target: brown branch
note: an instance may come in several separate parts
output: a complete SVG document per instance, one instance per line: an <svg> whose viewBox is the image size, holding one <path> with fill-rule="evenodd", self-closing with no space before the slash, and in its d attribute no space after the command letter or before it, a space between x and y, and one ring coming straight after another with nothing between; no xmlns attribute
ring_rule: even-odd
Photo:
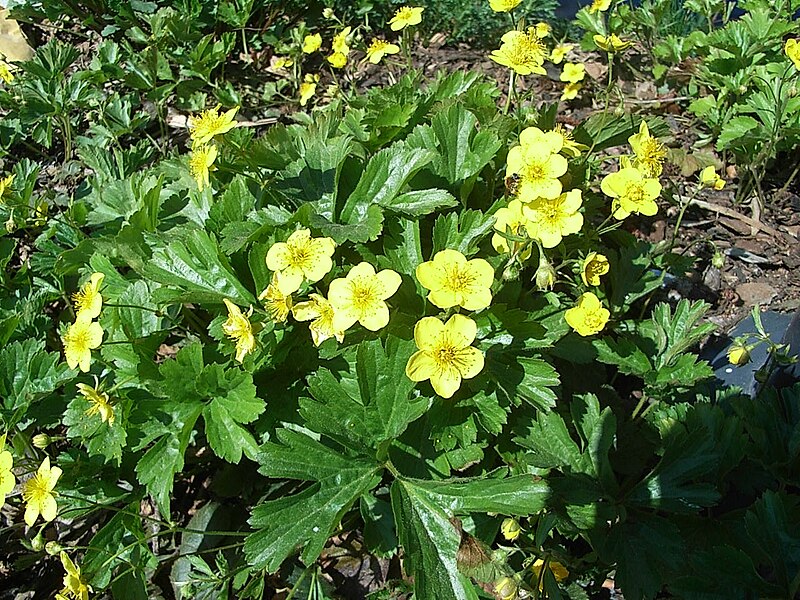
<svg viewBox="0 0 800 600"><path fill-rule="evenodd" d="M772 227L729 208L703 201L704 200L694 199L691 204L705 210L715 212L740 221L748 225L753 229L762 231L778 239L794 243L796 240Z"/></svg>

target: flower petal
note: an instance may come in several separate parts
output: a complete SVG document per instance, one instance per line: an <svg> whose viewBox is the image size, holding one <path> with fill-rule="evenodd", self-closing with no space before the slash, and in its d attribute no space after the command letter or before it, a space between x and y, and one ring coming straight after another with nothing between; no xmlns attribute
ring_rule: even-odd
<svg viewBox="0 0 800 600"><path fill-rule="evenodd" d="M389 309L385 302L381 301L380 303L376 303L367 314L361 316L359 320L360 324L370 331L378 331L388 324L390 317Z"/></svg>
<svg viewBox="0 0 800 600"><path fill-rule="evenodd" d="M396 293L402 281L402 279L400 275L394 271L389 269L385 269L377 273L376 277L381 284L382 290L380 297L382 300L386 300Z"/></svg>
<svg viewBox="0 0 800 600"><path fill-rule="evenodd" d="M287 243L279 242L272 245L269 249L266 256L266 264L269 269L274 272L281 271L289 265L289 257L290 255Z"/></svg>
<svg viewBox="0 0 800 600"><path fill-rule="evenodd" d="M421 350L412 355L409 359L406 366L406 374L409 379L416 382L424 381L431 378L436 373L436 362L425 352Z"/></svg>
<svg viewBox="0 0 800 600"><path fill-rule="evenodd" d="M57 504L53 494L46 494L44 498L41 501L39 508L41 511L42 518L47 522L53 521L57 515Z"/></svg>
<svg viewBox="0 0 800 600"><path fill-rule="evenodd" d="M457 341L458 345L462 347L469 346L474 340L477 334L477 324L471 319L465 316L459 314L455 314L449 318L444 327L448 335L453 341Z"/></svg>
<svg viewBox="0 0 800 600"><path fill-rule="evenodd" d="M430 380L435 392L443 398L451 398L460 387L462 377L458 370L453 367L448 367L431 375Z"/></svg>
<svg viewBox="0 0 800 600"><path fill-rule="evenodd" d="M470 346L458 352L456 359L458 369L463 379L469 379L475 377L483 370L485 361L482 352L476 348Z"/></svg>
<svg viewBox="0 0 800 600"><path fill-rule="evenodd" d="M34 502L28 502L25 509L24 518L25 523L30 527L33 527L40 513L38 503Z"/></svg>
<svg viewBox="0 0 800 600"><path fill-rule="evenodd" d="M414 337L417 347L421 350L425 350L434 348L445 329L445 325L437 317L424 317L417 322L414 328Z"/></svg>
<svg viewBox="0 0 800 600"><path fill-rule="evenodd" d="M417 279L422 286L429 290L434 290L439 289L444 286L445 278L445 273L443 269L433 261L426 261L417 266L416 271L416 275Z"/></svg>

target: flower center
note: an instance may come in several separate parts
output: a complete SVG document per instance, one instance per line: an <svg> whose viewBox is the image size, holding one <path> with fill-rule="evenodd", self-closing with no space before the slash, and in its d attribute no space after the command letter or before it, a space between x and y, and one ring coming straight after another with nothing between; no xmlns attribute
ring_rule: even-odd
<svg viewBox="0 0 800 600"><path fill-rule="evenodd" d="M586 312L584 316L584 321L587 326L593 329L601 328L604 324L604 321L600 312L598 311L592 311L590 312Z"/></svg>
<svg viewBox="0 0 800 600"><path fill-rule="evenodd" d="M457 292L464 292L470 288L474 283L474 276L467 270L456 267L451 270L446 271L445 282L445 286L451 290Z"/></svg>
<svg viewBox="0 0 800 600"><path fill-rule="evenodd" d="M625 191L625 199L634 204L641 204L646 198L644 187L642 182L638 181L635 181L628 184Z"/></svg>
<svg viewBox="0 0 800 600"><path fill-rule="evenodd" d="M523 177L530 181L541 181L546 179L546 173L545 164L539 160L526 165L524 169Z"/></svg>
<svg viewBox="0 0 800 600"><path fill-rule="evenodd" d="M88 333L85 329L81 329L70 336L69 340L71 346L80 352L84 351L89 348L89 337Z"/></svg>
<svg viewBox="0 0 800 600"><path fill-rule="evenodd" d="M351 289L352 301L353 306L357 311L362 313L372 308L377 301L378 291L372 281L366 278L361 277L353 281Z"/></svg>
<svg viewBox="0 0 800 600"><path fill-rule="evenodd" d="M26 482L23 491L23 500L27 503L32 501L37 502L41 501L50 493L44 480L41 476L37 474L32 478Z"/></svg>
<svg viewBox="0 0 800 600"><path fill-rule="evenodd" d="M289 260L291 265L296 266L302 266L307 264L311 258L312 254L311 250L307 244L300 246L289 246Z"/></svg>
<svg viewBox="0 0 800 600"><path fill-rule="evenodd" d="M436 363L438 368L441 369L452 367L456 361L457 349L453 345L446 341L444 341L434 350L434 360Z"/></svg>

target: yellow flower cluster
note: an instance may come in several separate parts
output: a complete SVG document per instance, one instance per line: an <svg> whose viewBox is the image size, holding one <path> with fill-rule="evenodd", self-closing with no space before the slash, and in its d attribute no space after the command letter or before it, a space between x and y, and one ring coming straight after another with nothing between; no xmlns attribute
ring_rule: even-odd
<svg viewBox="0 0 800 600"><path fill-rule="evenodd" d="M210 187L210 173L213 169L213 165L218 155L217 147L211 142L218 136L228 132L236 126L235 117L239 107L233 108L223 113L219 112L220 104L214 108L206 110L197 116L191 116L188 121L189 125L191 145L191 153L189 159L189 169L196 182L200 191Z"/></svg>
<svg viewBox="0 0 800 600"><path fill-rule="evenodd" d="M93 273L88 281L72 296L76 315L75 322L69 326L62 338L66 360L70 368L79 368L84 372L88 372L91 364L91 350L98 348L101 344L104 333L100 324L94 321L100 314L103 302L100 287L105 276L101 273Z"/></svg>

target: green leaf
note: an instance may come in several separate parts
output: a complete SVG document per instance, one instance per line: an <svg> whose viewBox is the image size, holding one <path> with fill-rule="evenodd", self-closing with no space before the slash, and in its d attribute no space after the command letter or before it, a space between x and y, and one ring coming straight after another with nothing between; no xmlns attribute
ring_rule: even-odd
<svg viewBox="0 0 800 600"><path fill-rule="evenodd" d="M353 225L360 223L366 217L368 208L373 204L382 205L390 204L394 198L400 194L403 188L415 173L435 158L434 152L408 147L401 143L397 143L375 154L368 163L356 187L346 201L341 214L342 222Z"/></svg>
<svg viewBox="0 0 800 600"><path fill-rule="evenodd" d="M401 194L388 201L383 201L382 206L388 210L401 214L413 217L418 217L433 213L444 208L450 208L455 206L459 203L449 192L439 189L425 189L412 191Z"/></svg>
<svg viewBox="0 0 800 600"><path fill-rule="evenodd" d="M226 390L224 395L216 395L203 409L206 436L214 453L222 459L232 463L239 463L243 452L254 461L258 450L258 446L252 434L240 425L255 421L265 409L264 401L256 397L256 390L250 374L236 370L227 372L220 381L225 383L219 390ZM212 365L222 371L220 365ZM203 374L207 376L207 371Z"/></svg>
<svg viewBox="0 0 800 600"><path fill-rule="evenodd" d="M297 494L265 502L255 507L249 522L257 531L246 538L244 547L248 562L256 568L265 568L270 572L276 571L284 560L297 548L301 548L301 560L308 566L318 557L343 515L361 495L380 483L379 468L375 462L343 455L302 433L280 428L276 434L280 444L269 442L262 447L259 472L268 477L293 479L316 482Z"/></svg>
<svg viewBox="0 0 800 600"><path fill-rule="evenodd" d="M651 322L645 322L640 325L639 330L641 334L653 340L656 344L658 354L653 361L654 367L658 369L675 364L676 359L694 345L698 343L717 329L713 323L698 323L708 309L708 305L701 301L692 303L683 298L673 311L667 303L660 303L654 308L651 318Z"/></svg>
<svg viewBox="0 0 800 600"><path fill-rule="evenodd" d="M119 418L115 418L114 424L103 422L98 414L89 417L86 413L92 405L83 395L77 395L69 404L63 418L63 424L68 428L67 433L68 440L78 438L82 440L90 456L99 455L104 457L106 461L114 460L119 464L122 457L122 451L126 444L127 433ZM117 411L116 417L120 416Z"/></svg>
<svg viewBox="0 0 800 600"><path fill-rule="evenodd" d="M461 536L442 507L436 503L430 495L410 481L399 479L392 484L391 490L392 506L400 542L405 552L405 568L414 578L415 597L442 600L476 600L477 595L470 581L458 571L457 556L461 541Z"/></svg>
<svg viewBox="0 0 800 600"><path fill-rule="evenodd" d="M444 249L456 249L467 256L471 256L477 252L477 243L491 231L495 220L492 215L484 215L481 211L473 210L465 210L458 213L451 213L439 216L434 223L433 234L433 249L434 253Z"/></svg>
<svg viewBox="0 0 800 600"><path fill-rule="evenodd" d="M601 481L605 490L612 494L616 493L618 487L609 458L609 452L615 443L617 432L617 420L610 407L606 407L601 411L598 399L593 393L574 397L571 407L572 419L581 438L585 456L590 459L592 475Z"/></svg>
<svg viewBox="0 0 800 600"><path fill-rule="evenodd" d="M444 178L452 185L463 181L478 174L494 156L501 146L500 141L494 131L478 128L478 119L461 104L455 103L437 113L431 120L431 125L418 125L405 141L411 146L428 149L438 154L433 161L433 171Z"/></svg>
<svg viewBox="0 0 800 600"><path fill-rule="evenodd" d="M72 379L76 373L61 361L59 354L46 352L44 342L36 339L28 339L23 342L15 342L0 350L0 396L3 408L3 420L7 430L16 424L5 420L15 411L20 419L28 405L45 397Z"/></svg>
<svg viewBox="0 0 800 600"><path fill-rule="evenodd" d="M391 504L384 500L377 498L371 493L366 493L361 497L359 506L361 516L364 522L364 540L370 552L383 557L388 557L395 553L399 544L395 529Z"/></svg>
<svg viewBox="0 0 800 600"><path fill-rule="evenodd" d="M168 235L151 236L147 238L152 247L152 258L142 267L142 275L177 291L170 300L174 301L222 304L223 299L227 298L241 306L247 306L255 303L255 298L238 280L224 256L220 252L215 238L202 230L190 228L173 228Z"/></svg>
<svg viewBox="0 0 800 600"><path fill-rule="evenodd" d="M548 363L542 359L518 354L519 349L502 348L496 349L492 347L486 354L486 369L497 385L497 393L511 403L518 405L520 399L545 412L555 406L557 398L552 388L557 387L560 383L557 371Z"/></svg>
<svg viewBox="0 0 800 600"><path fill-rule="evenodd" d="M362 217L353 224L344 224L332 223L323 216L314 214L310 216L308 223L310 227L319 231L321 235L331 237L338 244L342 244L348 241L356 243L364 243L378 239L383 229L383 213L380 206L376 204L367 207Z"/></svg>
<svg viewBox="0 0 800 600"><path fill-rule="evenodd" d="M748 134L759 126L759 122L751 116L737 116L725 122L716 143L716 150L722 151L734 145L734 142L740 142L747 139Z"/></svg>
<svg viewBox="0 0 800 600"><path fill-rule="evenodd" d="M597 352L597 361L617 366L621 373L635 375L642 377L652 370L652 365L643 351L632 340L622 337L615 339L609 336L592 341L593 346Z"/></svg>
<svg viewBox="0 0 800 600"><path fill-rule="evenodd" d="M627 233L617 231L617 236L620 242L620 247L618 257L613 252L609 256L611 263L611 269L608 275L611 289L610 301L612 306L617 306L626 311L636 300L645 296L660 286L664 274L652 268L651 245L646 242L637 240Z"/></svg>
<svg viewBox="0 0 800 600"><path fill-rule="evenodd" d="M380 339L360 343L356 355L355 369L335 375L323 367L308 379L309 388L314 399L300 399L300 412L309 427L357 450L377 449L385 443L399 437L411 422L420 417L427 410L428 402L424 397L410 398L415 385L405 374L405 366L414 349L413 343L388 335L384 349Z"/></svg>

